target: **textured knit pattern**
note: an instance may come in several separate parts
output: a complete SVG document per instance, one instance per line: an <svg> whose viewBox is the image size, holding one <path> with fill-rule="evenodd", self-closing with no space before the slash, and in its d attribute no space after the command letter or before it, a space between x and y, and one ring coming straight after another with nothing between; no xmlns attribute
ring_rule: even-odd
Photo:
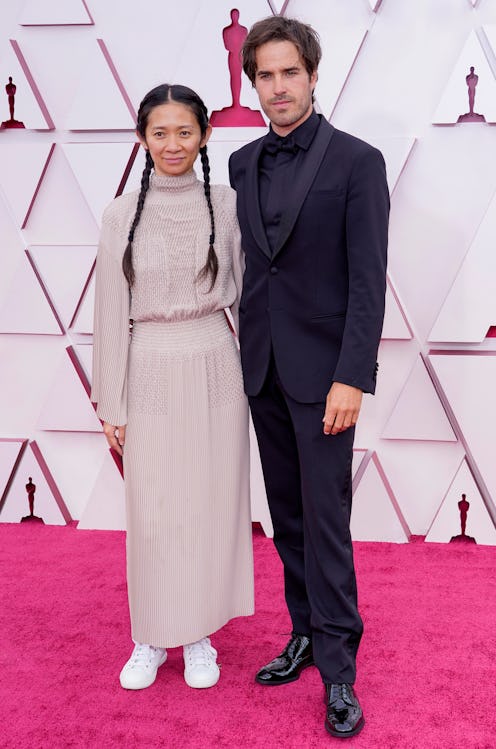
<svg viewBox="0 0 496 749"><path fill-rule="evenodd" d="M236 322L242 274L242 259L233 190L225 186L211 187L216 225L215 248L220 265L215 287L209 293L210 279L196 280L207 256L210 221L202 184L193 173L178 177L153 177L133 244L133 261L136 279L131 295L122 271L122 259L138 196L137 192L115 199L104 213L97 263L92 400L101 419L117 426L127 424L124 458L127 516L127 571L132 637L137 641L165 648L196 641L220 628L232 617L253 614L253 572L249 494L248 408L243 389L238 349L223 310L229 306ZM132 335L128 334L130 317L133 321Z"/></svg>

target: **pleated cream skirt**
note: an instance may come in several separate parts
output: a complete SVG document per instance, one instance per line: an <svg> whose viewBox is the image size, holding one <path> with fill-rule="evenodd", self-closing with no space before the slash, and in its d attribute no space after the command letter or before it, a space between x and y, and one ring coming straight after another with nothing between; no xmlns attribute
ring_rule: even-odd
<svg viewBox="0 0 496 749"><path fill-rule="evenodd" d="M239 353L222 311L206 317L171 323L135 323L130 348L128 380L128 421L124 454L127 519L127 574L132 636L135 641L163 647L172 647L195 641L216 631L232 618L253 613L253 569L249 484L248 406L243 390Z"/></svg>

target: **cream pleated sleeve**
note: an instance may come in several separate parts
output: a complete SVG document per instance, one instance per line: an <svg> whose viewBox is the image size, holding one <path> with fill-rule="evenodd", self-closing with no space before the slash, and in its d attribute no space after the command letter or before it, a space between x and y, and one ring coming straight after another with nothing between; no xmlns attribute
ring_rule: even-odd
<svg viewBox="0 0 496 749"><path fill-rule="evenodd" d="M99 418L115 426L124 426L127 422L127 375L129 336L129 287L122 270L123 241L109 217L109 208L104 214L96 264L96 283L94 317L93 355L91 400L98 405L96 411Z"/></svg>
<svg viewBox="0 0 496 749"><path fill-rule="evenodd" d="M222 207L225 213L229 229L228 231L231 248L232 262L232 274L236 289L236 296L234 301L229 308L232 315L237 335L239 335L239 307L242 290L243 278L245 267L245 259L241 244L241 234L237 218L236 209L236 194L229 188L222 186L222 188L227 194L223 195Z"/></svg>

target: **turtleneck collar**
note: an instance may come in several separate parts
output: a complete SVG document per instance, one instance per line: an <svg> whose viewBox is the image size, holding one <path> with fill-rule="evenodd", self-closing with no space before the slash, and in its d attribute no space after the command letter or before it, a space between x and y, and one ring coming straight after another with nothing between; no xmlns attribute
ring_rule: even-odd
<svg viewBox="0 0 496 749"><path fill-rule="evenodd" d="M150 180L150 188L157 191L178 192L187 191L197 184L199 184L199 181L195 172L192 170L184 174L175 176L163 175L158 175L154 172L152 172Z"/></svg>

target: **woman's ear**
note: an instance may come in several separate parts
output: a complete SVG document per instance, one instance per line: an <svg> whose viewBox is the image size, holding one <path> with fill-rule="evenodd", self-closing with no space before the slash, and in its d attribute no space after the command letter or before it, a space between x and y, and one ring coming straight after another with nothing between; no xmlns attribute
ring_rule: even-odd
<svg viewBox="0 0 496 749"><path fill-rule="evenodd" d="M205 134L202 138L200 142L200 147L204 147L207 143L212 133L212 126L209 124L207 127Z"/></svg>

